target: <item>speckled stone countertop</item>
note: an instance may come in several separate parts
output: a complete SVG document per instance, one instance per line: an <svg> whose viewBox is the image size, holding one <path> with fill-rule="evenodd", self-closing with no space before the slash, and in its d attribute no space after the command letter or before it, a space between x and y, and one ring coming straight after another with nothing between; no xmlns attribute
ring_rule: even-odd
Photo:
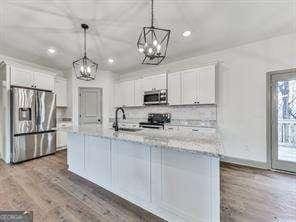
<svg viewBox="0 0 296 222"><path fill-rule="evenodd" d="M223 155L223 151L221 142L219 134L217 132L197 131L185 131L165 130L145 129L135 132L119 131L115 132L112 128L105 128L95 125L97 126L84 125L86 126L74 127L60 127L58 130L72 133L113 139L144 144L157 147L171 149L175 150L200 154L212 156L219 157Z"/></svg>

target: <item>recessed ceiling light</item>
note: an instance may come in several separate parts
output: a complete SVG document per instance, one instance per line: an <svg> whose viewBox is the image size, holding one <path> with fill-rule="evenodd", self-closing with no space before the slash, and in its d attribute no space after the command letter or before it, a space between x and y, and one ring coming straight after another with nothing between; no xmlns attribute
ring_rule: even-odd
<svg viewBox="0 0 296 222"><path fill-rule="evenodd" d="M191 35L191 31L187 30L188 31L185 31L181 34L185 37L187 37Z"/></svg>
<svg viewBox="0 0 296 222"><path fill-rule="evenodd" d="M111 65L112 64L114 63L114 59L110 58L109 57L108 61Z"/></svg>
<svg viewBox="0 0 296 222"><path fill-rule="evenodd" d="M56 54L56 49L53 47L51 47L47 49L47 53L50 55L52 55Z"/></svg>

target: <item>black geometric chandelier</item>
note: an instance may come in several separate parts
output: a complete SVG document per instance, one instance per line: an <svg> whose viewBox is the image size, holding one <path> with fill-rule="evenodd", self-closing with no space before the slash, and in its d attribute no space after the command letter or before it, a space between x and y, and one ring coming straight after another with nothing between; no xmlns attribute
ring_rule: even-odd
<svg viewBox="0 0 296 222"><path fill-rule="evenodd" d="M154 13L153 9L154 5L153 6L154 1L152 0L151 1L151 26L149 27L143 27L142 31L139 37L137 44L137 48L140 53L144 55L143 56L142 64L157 65L161 63L164 59L166 56L167 49L169 41L171 31L167 29L165 29L154 27Z"/></svg>
<svg viewBox="0 0 296 222"><path fill-rule="evenodd" d="M80 59L73 62L73 67L76 74L76 78L78 79L87 81L94 80L98 71L98 64L89 59L86 54L86 30L90 27L86 24L81 24L82 29L83 27L84 33L84 56Z"/></svg>

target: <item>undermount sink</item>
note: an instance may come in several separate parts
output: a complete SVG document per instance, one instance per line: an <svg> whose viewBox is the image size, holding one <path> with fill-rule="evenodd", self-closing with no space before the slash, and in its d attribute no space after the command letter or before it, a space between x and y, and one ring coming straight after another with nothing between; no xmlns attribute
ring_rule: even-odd
<svg viewBox="0 0 296 222"><path fill-rule="evenodd" d="M117 130L122 131L134 132L140 131L143 129L137 128L120 128Z"/></svg>

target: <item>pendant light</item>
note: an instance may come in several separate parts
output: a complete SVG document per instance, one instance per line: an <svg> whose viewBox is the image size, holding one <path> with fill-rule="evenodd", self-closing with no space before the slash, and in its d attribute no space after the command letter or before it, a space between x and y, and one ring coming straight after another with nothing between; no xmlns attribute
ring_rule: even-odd
<svg viewBox="0 0 296 222"><path fill-rule="evenodd" d="M87 24L81 24L81 26L84 31L84 54L82 58L73 62L73 67L76 74L76 78L78 79L87 81L94 80L98 71L98 64L94 62L90 59L87 57L86 50L86 30L90 28L89 27Z"/></svg>
<svg viewBox="0 0 296 222"><path fill-rule="evenodd" d="M138 50L143 56L142 64L154 65L158 65L159 64L163 61L166 56L167 49L169 41L170 35L171 30L159 28L154 26L154 2L155 1L151 0L151 26L149 27L143 27L143 28L137 42L137 48Z"/></svg>

